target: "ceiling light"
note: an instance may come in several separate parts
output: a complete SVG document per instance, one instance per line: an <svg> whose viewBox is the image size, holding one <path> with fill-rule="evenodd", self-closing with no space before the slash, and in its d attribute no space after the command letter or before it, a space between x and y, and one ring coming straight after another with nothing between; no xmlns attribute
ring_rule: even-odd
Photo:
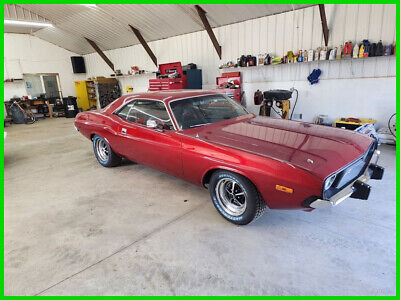
<svg viewBox="0 0 400 300"><path fill-rule="evenodd" d="M36 22L29 21L13 20L4 19L4 24L17 25L23 26L27 26L48 27L52 27L54 26L50 23Z"/></svg>

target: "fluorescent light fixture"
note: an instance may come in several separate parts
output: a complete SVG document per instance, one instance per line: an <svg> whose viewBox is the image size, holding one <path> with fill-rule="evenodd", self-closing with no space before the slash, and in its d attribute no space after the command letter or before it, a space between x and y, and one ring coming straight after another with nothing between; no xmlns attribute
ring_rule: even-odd
<svg viewBox="0 0 400 300"><path fill-rule="evenodd" d="M96 4L79 4L87 7L96 7Z"/></svg>
<svg viewBox="0 0 400 300"><path fill-rule="evenodd" d="M54 26L50 23L36 22L29 21L13 20L4 19L4 24L14 25L23 26L40 27L52 27Z"/></svg>

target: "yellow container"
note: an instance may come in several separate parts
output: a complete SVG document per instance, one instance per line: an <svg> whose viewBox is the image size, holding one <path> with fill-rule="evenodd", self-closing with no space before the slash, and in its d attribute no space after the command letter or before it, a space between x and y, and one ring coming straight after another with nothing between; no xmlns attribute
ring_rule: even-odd
<svg viewBox="0 0 400 300"><path fill-rule="evenodd" d="M363 125L368 123L375 124L376 122L376 120L372 119L360 119L359 118L360 122L355 122L347 121L346 122L347 118L344 120L338 119L333 122L335 128L336 127L344 128L348 129L353 130Z"/></svg>
<svg viewBox="0 0 400 300"><path fill-rule="evenodd" d="M76 81L75 84L76 93L77 99L77 103L78 107L82 109L83 111L87 110L93 106L97 106L97 99L95 89L95 85L93 81L85 80L87 81Z"/></svg>

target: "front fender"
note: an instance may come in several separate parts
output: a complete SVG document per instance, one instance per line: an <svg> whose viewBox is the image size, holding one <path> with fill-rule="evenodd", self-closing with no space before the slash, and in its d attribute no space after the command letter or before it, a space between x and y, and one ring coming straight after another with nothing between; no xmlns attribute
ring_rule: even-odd
<svg viewBox="0 0 400 300"><path fill-rule="evenodd" d="M236 173L241 175L247 178L251 181L249 174L247 174L241 170L233 167L231 167L224 165L218 165L210 167L203 172L202 176L201 185L204 186L208 183L212 173L213 173L218 170L224 170Z"/></svg>

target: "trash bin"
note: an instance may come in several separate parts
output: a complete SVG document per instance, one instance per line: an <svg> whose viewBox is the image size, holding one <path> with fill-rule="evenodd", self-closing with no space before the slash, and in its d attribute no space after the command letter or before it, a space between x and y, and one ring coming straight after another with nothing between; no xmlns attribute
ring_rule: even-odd
<svg viewBox="0 0 400 300"><path fill-rule="evenodd" d="M66 98L63 98L63 100L65 108L65 117L68 118L75 118L75 117L78 113L79 112L77 104L77 98L75 97L70 96Z"/></svg>

